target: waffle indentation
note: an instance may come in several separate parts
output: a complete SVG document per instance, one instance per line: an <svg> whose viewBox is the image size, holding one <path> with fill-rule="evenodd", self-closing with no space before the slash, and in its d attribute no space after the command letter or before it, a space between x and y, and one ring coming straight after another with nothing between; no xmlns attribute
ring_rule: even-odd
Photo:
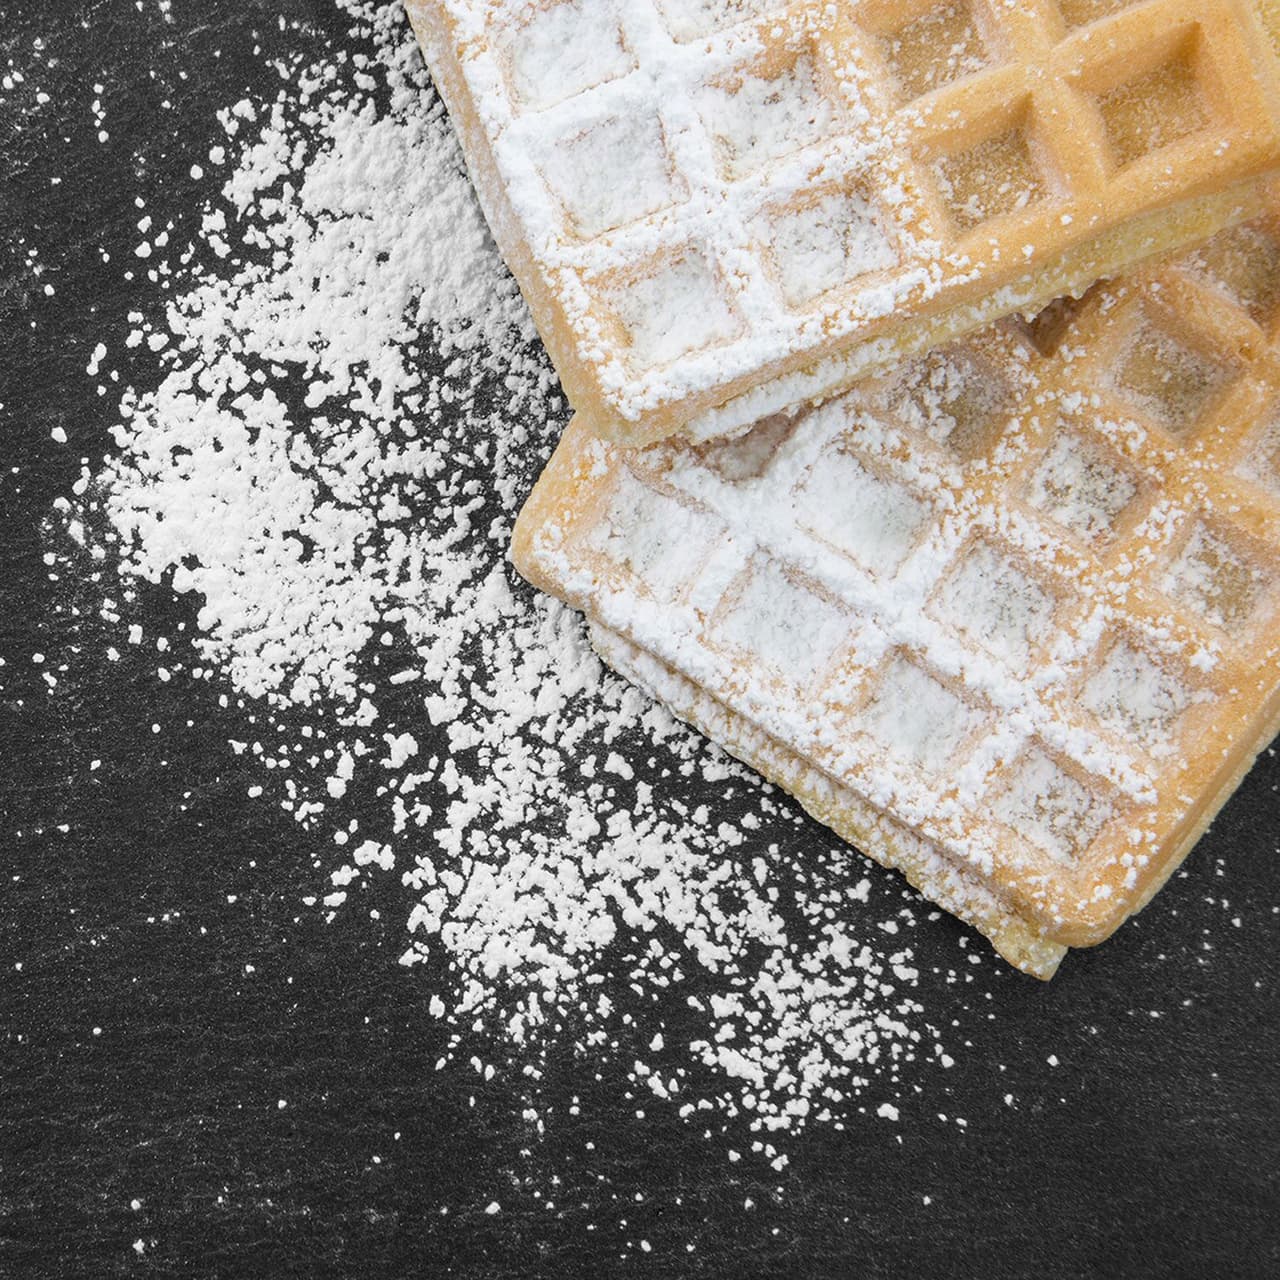
<svg viewBox="0 0 1280 1280"><path fill-rule="evenodd" d="M1032 747L1024 755L998 790L994 802L994 810L999 819L1055 861L1070 863L1093 843L1114 812L1110 801L1063 768L1040 747Z"/></svg>
<svg viewBox="0 0 1280 1280"><path fill-rule="evenodd" d="M664 365L693 351L731 340L740 329L739 320L726 298L714 267L700 250L690 248L650 272L618 286L614 298L614 313L626 336L632 362L641 369Z"/></svg>
<svg viewBox="0 0 1280 1280"><path fill-rule="evenodd" d="M1074 430L1064 429L1056 438L1032 474L1027 493L1028 501L1084 541L1098 546L1114 537L1117 518L1138 493L1138 482L1111 451Z"/></svg>
<svg viewBox="0 0 1280 1280"><path fill-rule="evenodd" d="M931 515L928 505L903 485L877 475L843 449L829 450L805 476L795 495L799 521L815 535L851 557L870 573L887 578L894 574L917 543Z"/></svg>
<svg viewBox="0 0 1280 1280"><path fill-rule="evenodd" d="M992 359L963 341L904 362L898 374L887 384L884 397L888 407L902 422L948 448L965 462L986 454L1002 432L1016 401L1009 380Z"/></svg>
<svg viewBox="0 0 1280 1280"><path fill-rule="evenodd" d="M803 307L827 292L875 272L891 269L899 264L899 254L872 202L859 189L830 191L772 218L769 251L781 294L789 306Z"/></svg>
<svg viewBox="0 0 1280 1280"><path fill-rule="evenodd" d="M1058 0L1058 4L1064 23L1068 29L1073 29L1119 12L1141 0Z"/></svg>
<svg viewBox="0 0 1280 1280"><path fill-rule="evenodd" d="M1275 406L1268 417L1254 433L1237 468L1239 474L1268 491L1276 500L1280 502L1280 406Z"/></svg>
<svg viewBox="0 0 1280 1280"><path fill-rule="evenodd" d="M1173 435L1181 435L1194 425L1232 376L1234 369L1164 323L1144 307L1141 317L1119 357L1112 378L1114 389L1137 409Z"/></svg>
<svg viewBox="0 0 1280 1280"><path fill-rule="evenodd" d="M508 82L515 105L527 110L541 110L626 74L636 65L623 43L620 28L609 7L597 5L593 0L563 0L555 4L535 8L528 20L505 33L500 40L506 56Z"/></svg>
<svg viewBox="0 0 1280 1280"><path fill-rule="evenodd" d="M967 148L942 155L935 163L934 171L940 195L953 222L962 234L991 219L1025 210L1047 198L1050 188L1036 160L1030 110L1025 106L1007 126Z"/></svg>
<svg viewBox="0 0 1280 1280"><path fill-rule="evenodd" d="M819 87L811 56L794 53L770 57L723 79L706 94L704 114L723 176L730 181L740 179L791 153L831 135L837 117L832 103Z"/></svg>
<svg viewBox="0 0 1280 1280"><path fill-rule="evenodd" d="M550 152L545 169L546 180L564 208L571 229L581 237L592 238L651 214L673 200L672 172L661 128L655 115L629 115L604 118L560 141ZM615 162L618 155L628 156L627 164L619 167Z"/></svg>
<svg viewBox="0 0 1280 1280"><path fill-rule="evenodd" d="M586 549L633 575L640 585L655 599L666 602L674 599L688 583L700 561L721 534L713 518L643 484L624 471L609 498L607 512L585 540Z"/></svg>
<svg viewBox="0 0 1280 1280"><path fill-rule="evenodd" d="M971 0L952 0L935 5L898 28L880 33L880 43L884 56L904 98L909 100L973 74L992 64L994 59L976 18Z"/></svg>
<svg viewBox="0 0 1280 1280"><path fill-rule="evenodd" d="M1246 310L1252 319L1265 329L1270 329L1280 305L1280 248L1272 231L1256 224L1247 224L1219 233L1188 256L1187 265L1191 274L1219 288L1232 302Z"/></svg>
<svg viewBox="0 0 1280 1280"><path fill-rule="evenodd" d="M1199 521L1185 545L1163 576L1162 589L1194 610L1214 626L1233 632L1250 627L1274 611L1277 582L1275 570L1262 565L1245 547L1241 540Z"/></svg>
<svg viewBox="0 0 1280 1280"><path fill-rule="evenodd" d="M1085 708L1116 733L1137 740L1147 752L1157 757L1169 754L1177 745L1174 734L1177 721L1194 700L1193 690L1167 668L1122 638L1109 646L1083 688L1082 701Z"/></svg>
<svg viewBox="0 0 1280 1280"><path fill-rule="evenodd" d="M870 698L853 718L853 728L866 734L884 752L891 767L909 766L932 779L941 779L954 765L956 756L983 724L984 716L914 662L897 653L887 663Z"/></svg>
<svg viewBox="0 0 1280 1280"><path fill-rule="evenodd" d="M1122 167L1200 131L1209 121L1207 107L1194 68L1195 42L1193 37L1185 41L1166 62L1116 86L1100 96L1098 101L1107 138L1117 164Z"/></svg>
<svg viewBox="0 0 1280 1280"><path fill-rule="evenodd" d="M942 585L934 601L934 612L971 642L1021 673L1029 669L1034 653L1044 645L1050 633L1055 606L1054 597L1006 554L984 540L974 547Z"/></svg>
<svg viewBox="0 0 1280 1280"><path fill-rule="evenodd" d="M778 678L799 686L811 685L846 644L852 627L849 618L827 600L796 584L774 561L759 556L750 566L745 577L722 604L712 625L712 639L764 662Z"/></svg>

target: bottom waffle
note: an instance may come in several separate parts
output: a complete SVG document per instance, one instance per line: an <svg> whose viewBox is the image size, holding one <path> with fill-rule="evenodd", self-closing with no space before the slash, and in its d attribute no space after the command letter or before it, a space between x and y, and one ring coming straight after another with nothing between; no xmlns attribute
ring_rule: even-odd
<svg viewBox="0 0 1280 1280"><path fill-rule="evenodd" d="M1065 948L1100 942L1164 883L1280 724L1280 220L1262 220L1220 235L1199 249L1054 308L1030 324L1011 320L907 364L819 408L764 420L736 440L621 450L572 425L517 523L512 558L531 581L585 610L604 658L796 796L814 814L875 859L900 869L930 898L978 927L1015 966L1050 977Z"/></svg>
<svg viewBox="0 0 1280 1280"><path fill-rule="evenodd" d="M974 875L948 862L925 840L822 772L653 656L594 623L589 629L593 646L605 662L735 756L796 798L809 813L855 847L872 850L878 862L901 873L929 900L977 928L1011 964L1044 980L1052 977L1067 949L1040 936L1034 924L1016 915Z"/></svg>

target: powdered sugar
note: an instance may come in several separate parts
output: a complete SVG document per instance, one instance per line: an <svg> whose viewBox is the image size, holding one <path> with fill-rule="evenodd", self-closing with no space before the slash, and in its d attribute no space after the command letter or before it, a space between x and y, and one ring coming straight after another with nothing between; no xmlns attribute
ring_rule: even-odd
<svg viewBox="0 0 1280 1280"><path fill-rule="evenodd" d="M173 249L178 288L161 321L138 322L129 344L157 350L155 382L124 394L115 456L88 489L115 529L124 572L200 596L198 656L235 690L278 712L277 756L313 757L315 770L292 769L274 793L303 828L331 835L336 853L316 885L316 909L347 911L365 878L396 874L404 885L405 963L421 972L425 999L464 1034L477 1017L503 1029L516 1063L528 1066L565 1017L595 1046L608 1039L615 1014L600 988L621 962L630 985L655 995L697 974L693 1007L704 1029L666 1047L661 1071L636 1064L637 1078L682 1108L688 1072L717 1073L713 1104L730 1115L747 1109L760 1130L794 1127L821 1113L840 1118L861 1090L892 1091L919 1043L937 1038L909 993L917 979L906 948L871 946L876 915L842 848L803 869L789 855L795 816L742 770L599 667L576 617L516 586L502 561L513 515L565 412L520 300L484 231L445 116L432 102L397 5L347 5L379 62L312 68L267 105L246 102L225 113L241 155L204 217L206 241L189 267ZM691 773L725 794L717 811L687 806L677 780ZM300 740L291 715L309 710L324 728ZM670 778L661 790L633 775ZM76 510L73 531L93 526Z"/></svg>

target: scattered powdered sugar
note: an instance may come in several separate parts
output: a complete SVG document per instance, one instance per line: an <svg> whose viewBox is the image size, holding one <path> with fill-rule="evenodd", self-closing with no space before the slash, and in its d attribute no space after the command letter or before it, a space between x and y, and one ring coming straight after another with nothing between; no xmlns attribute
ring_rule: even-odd
<svg viewBox="0 0 1280 1280"><path fill-rule="evenodd" d="M620 1016L652 1018L653 1058L632 1076L685 1112L747 1117L765 1157L782 1162L767 1133L862 1111L892 1118L919 1082L903 1078L909 1064L943 1055L913 991L919 977L898 930L912 912L898 903L890 930L853 853L841 847L796 864L796 809L598 664L579 618L521 585L504 559L514 513L567 416L556 383L476 208L447 119L429 89L399 5L344 2L371 57L345 57L290 77L274 103L241 102L221 116L238 163L203 214L203 243L170 255L175 287L162 319L137 314L128 346L155 351L155 380L123 394L114 455L67 508L72 534L118 555L124 577L165 582L200 599L197 663L267 710L251 730L267 793L309 830L332 834L335 853L314 905L339 912L372 877L398 876L404 892L405 965L415 968L434 1013L457 1027L459 1047L478 1019L502 1032L514 1061L532 1068L548 1038L572 1021L572 1042L603 1053ZM722 791L721 807L690 802L689 778ZM618 992L643 993L629 1013L618 1012ZM111 351L98 347L90 373L112 366ZM281 740L263 745L265 721Z"/></svg>

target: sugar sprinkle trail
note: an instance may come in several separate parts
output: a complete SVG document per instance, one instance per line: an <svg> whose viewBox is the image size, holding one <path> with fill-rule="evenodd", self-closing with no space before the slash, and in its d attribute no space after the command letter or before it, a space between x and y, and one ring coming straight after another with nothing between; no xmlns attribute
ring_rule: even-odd
<svg viewBox="0 0 1280 1280"><path fill-rule="evenodd" d="M841 1125L855 1112L893 1122L920 1092L924 1067L951 1062L916 995L919 976L898 928L872 903L862 861L842 847L799 867L788 850L800 818L760 781L599 666L579 618L521 585L504 558L513 515L568 415L517 292L495 252L398 4L342 2L371 56L344 56L287 76L275 102L236 102L218 116L227 139L211 149L201 242L181 248L148 226L127 258L164 263L175 286L161 322L136 314L127 347L154 353L155 382L122 393L113 457L62 508L73 537L118 559L124 579L166 582L201 599L196 659L212 676L276 714L282 741L264 746L262 722L229 750L261 757L263 787L307 830L331 833L335 857L312 905L341 912L372 877L396 876L404 891L404 965L449 978L423 991L434 1015L457 1028L455 1055L468 1058L468 1027L496 1027L526 1077L563 1018L587 1054L607 1050L618 1016L609 981L659 996L646 1009L681 1008L680 1028L643 1027L650 1058L633 1064L633 1081L688 1116L742 1117L759 1136L755 1149L779 1168L787 1161L775 1135L820 1120ZM685 804L682 777L723 788L723 809ZM358 824L349 800L374 795L379 819ZM99 343L85 372L106 379L113 354ZM284 737L299 708L324 727Z"/></svg>

